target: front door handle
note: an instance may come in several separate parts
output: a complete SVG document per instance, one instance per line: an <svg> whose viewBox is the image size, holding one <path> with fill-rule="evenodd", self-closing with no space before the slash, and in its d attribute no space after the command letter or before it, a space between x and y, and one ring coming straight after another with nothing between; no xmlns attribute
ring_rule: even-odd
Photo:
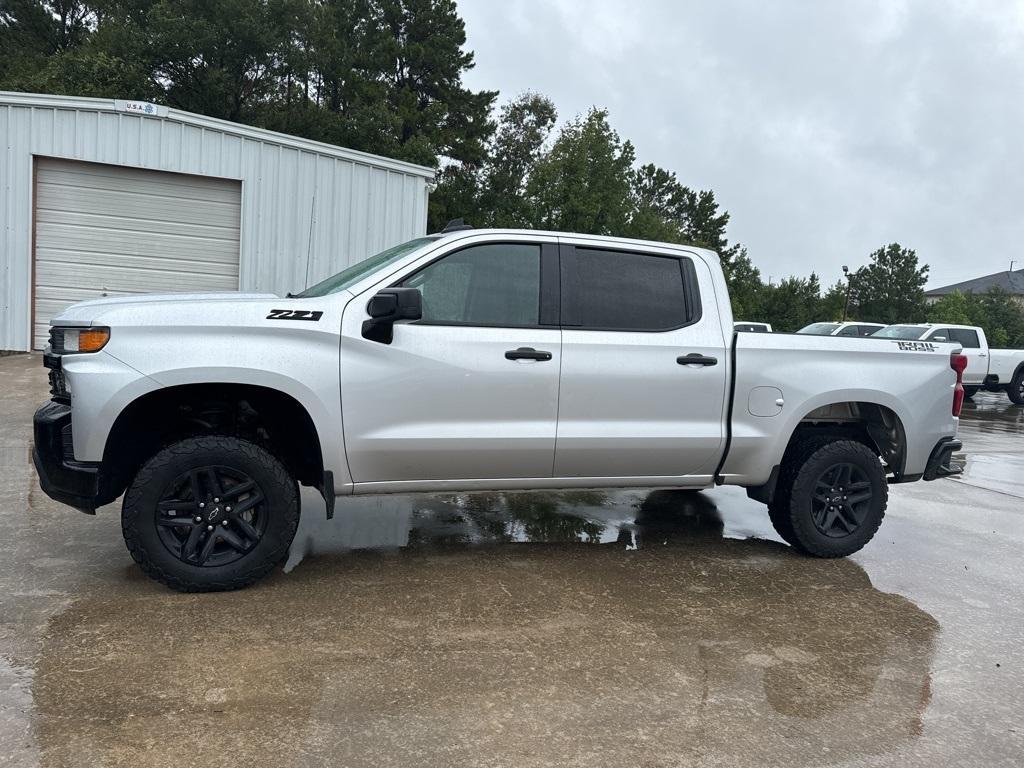
<svg viewBox="0 0 1024 768"><path fill-rule="evenodd" d="M716 357L703 356L698 353L691 353L686 355L677 357L676 362L681 365L691 365L712 366L716 365L718 361Z"/></svg>
<svg viewBox="0 0 1024 768"><path fill-rule="evenodd" d="M514 350L506 351L504 355L507 360L518 360L522 359L540 361L549 361L553 358L551 352L537 350L531 347L521 347Z"/></svg>

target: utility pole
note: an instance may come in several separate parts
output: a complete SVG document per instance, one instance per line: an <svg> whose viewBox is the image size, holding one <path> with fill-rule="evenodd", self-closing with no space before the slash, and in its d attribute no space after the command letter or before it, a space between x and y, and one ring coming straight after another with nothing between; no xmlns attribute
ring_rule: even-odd
<svg viewBox="0 0 1024 768"><path fill-rule="evenodd" d="M849 304L852 277L850 273L847 265L843 265L842 270L847 282L846 292L842 320L844 323L847 319Z"/></svg>

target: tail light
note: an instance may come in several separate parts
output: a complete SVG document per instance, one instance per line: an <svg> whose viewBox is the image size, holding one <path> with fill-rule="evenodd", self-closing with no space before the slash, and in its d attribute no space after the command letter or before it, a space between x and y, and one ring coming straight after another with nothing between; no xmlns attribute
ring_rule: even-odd
<svg viewBox="0 0 1024 768"><path fill-rule="evenodd" d="M968 363L967 357L962 354L954 353L950 355L950 366L956 373L956 381L952 406L952 415L956 417L960 415L965 395L963 384L963 375Z"/></svg>

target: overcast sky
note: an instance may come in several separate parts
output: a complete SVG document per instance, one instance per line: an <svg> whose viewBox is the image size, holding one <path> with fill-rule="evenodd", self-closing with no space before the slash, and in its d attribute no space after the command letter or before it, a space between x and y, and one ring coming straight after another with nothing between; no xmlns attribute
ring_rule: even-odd
<svg viewBox="0 0 1024 768"><path fill-rule="evenodd" d="M817 270L826 286L841 276L841 265L860 266L875 247L894 241L913 248L931 268L931 287L1007 269L1012 258L1024 268L1024 56L1024 0L856 0L829 2L808 0L458 0L477 67L465 78L470 87L500 90L502 102L527 89L550 95L564 120L597 105L609 108L612 125L636 146L638 159L676 171L683 184L712 190L732 216L728 237L745 245L765 279Z"/></svg>

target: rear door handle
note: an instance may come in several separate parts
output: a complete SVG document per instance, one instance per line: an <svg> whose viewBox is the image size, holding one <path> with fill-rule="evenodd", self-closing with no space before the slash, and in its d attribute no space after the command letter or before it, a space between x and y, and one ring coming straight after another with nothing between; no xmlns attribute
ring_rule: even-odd
<svg viewBox="0 0 1024 768"><path fill-rule="evenodd" d="M703 356L698 353L691 353L686 355L677 357L676 362L681 365L691 365L712 366L716 365L718 361L716 357Z"/></svg>
<svg viewBox="0 0 1024 768"><path fill-rule="evenodd" d="M550 352L537 350L531 347L521 347L514 350L506 351L504 355L506 359L511 360L521 360L519 359L542 361L549 361L553 358Z"/></svg>

